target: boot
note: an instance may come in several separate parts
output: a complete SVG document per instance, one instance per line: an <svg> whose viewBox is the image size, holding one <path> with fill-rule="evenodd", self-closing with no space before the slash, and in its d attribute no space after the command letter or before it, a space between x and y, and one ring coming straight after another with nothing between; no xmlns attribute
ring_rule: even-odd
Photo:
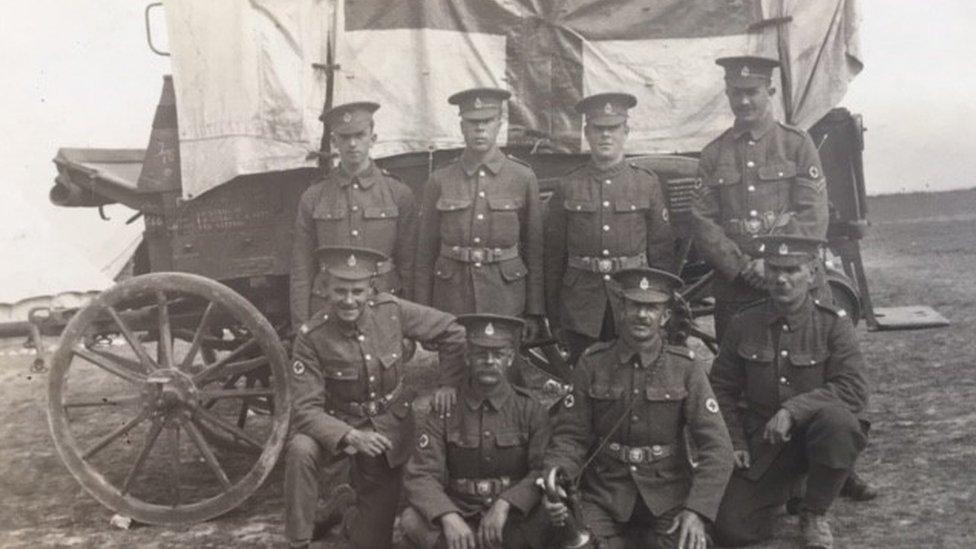
<svg viewBox="0 0 976 549"><path fill-rule="evenodd" d="M805 549L833 549L833 538L830 526L825 515L812 513L808 511L803 511L800 516L800 527Z"/></svg>
<svg viewBox="0 0 976 549"><path fill-rule="evenodd" d="M842 488L840 494L843 497L860 502L874 500L879 494L877 490L869 484L854 471L851 471Z"/></svg>
<svg viewBox="0 0 976 549"><path fill-rule="evenodd" d="M342 521L344 512L346 509L353 505L356 499L356 494L349 484L341 484L334 491L332 496L325 504L320 506L318 510L312 536L313 541L322 539L326 537L332 529Z"/></svg>

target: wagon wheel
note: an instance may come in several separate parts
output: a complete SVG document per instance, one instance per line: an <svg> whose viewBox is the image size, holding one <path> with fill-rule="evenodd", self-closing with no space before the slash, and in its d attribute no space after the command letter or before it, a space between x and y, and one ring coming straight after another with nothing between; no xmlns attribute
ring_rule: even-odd
<svg viewBox="0 0 976 549"><path fill-rule="evenodd" d="M272 469L284 445L288 420L287 356L272 327L254 306L229 288L201 276L179 273L156 273L135 277L110 288L72 318L52 359L49 387L48 419L57 452L74 477L99 502L117 512L148 524L177 524L206 520L237 507L260 486ZM243 401L255 399L276 404L265 422L251 422L244 429L201 404L212 401ZM237 326L242 335L235 348L208 362L200 348L212 326ZM221 430L261 453L216 452L202 432ZM259 369L268 371L266 387L227 382ZM194 335L189 345L173 338L174 330L191 329ZM113 349L102 335L119 333L124 345Z"/></svg>

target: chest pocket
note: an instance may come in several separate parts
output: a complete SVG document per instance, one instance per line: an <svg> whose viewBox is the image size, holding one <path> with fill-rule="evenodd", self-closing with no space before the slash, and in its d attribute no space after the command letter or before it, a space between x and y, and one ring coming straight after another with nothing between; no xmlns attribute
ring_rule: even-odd
<svg viewBox="0 0 976 549"><path fill-rule="evenodd" d="M743 358L749 366L769 366L772 361L774 353L772 347L752 342L741 342L736 352L742 360Z"/></svg>
<svg viewBox="0 0 976 549"><path fill-rule="evenodd" d="M319 220L324 220L329 221L345 219L348 214L347 209L338 207L336 204L331 204L327 206L321 205L313 211L313 218Z"/></svg>
<svg viewBox="0 0 976 549"><path fill-rule="evenodd" d="M715 186L720 187L738 184L741 179L741 174L732 166L719 166L712 175L704 180L704 184L710 186Z"/></svg>
<svg viewBox="0 0 976 549"><path fill-rule="evenodd" d="M686 388L682 387L645 387L645 400L649 402L658 403L680 403L687 398L688 392Z"/></svg>
<svg viewBox="0 0 976 549"><path fill-rule="evenodd" d="M612 384L605 381L594 381L590 386L587 393L590 398L600 401L620 400L624 394L625 387Z"/></svg>
<svg viewBox="0 0 976 549"><path fill-rule="evenodd" d="M447 441L450 446L467 449L472 449L481 447L477 432L473 433L473 436L464 436L460 429L452 429L448 432Z"/></svg>
<svg viewBox="0 0 976 549"><path fill-rule="evenodd" d="M354 381L358 380L360 376L361 364L357 362L349 362L329 361L324 366L322 370L323 377L330 380L339 381Z"/></svg>
<svg viewBox="0 0 976 549"><path fill-rule="evenodd" d="M619 213L634 212L642 212L650 207L650 199L646 196L642 196L643 197L617 199L615 202L615 212Z"/></svg>
<svg viewBox="0 0 976 549"><path fill-rule="evenodd" d="M495 443L498 448L511 448L525 446L528 442L528 433L510 432L501 432L496 435Z"/></svg>
<svg viewBox="0 0 976 549"><path fill-rule="evenodd" d="M473 200L466 198L454 198L440 197L436 204L436 209L441 212L456 212L466 210L470 208Z"/></svg>
<svg viewBox="0 0 976 549"><path fill-rule="evenodd" d="M517 199L505 197L489 197L488 200L489 207L493 213L500 212L515 212L521 209L521 202Z"/></svg>
<svg viewBox="0 0 976 549"><path fill-rule="evenodd" d="M569 212L591 213L597 211L597 202L589 199L572 199L566 198L563 204L565 210Z"/></svg>
<svg viewBox="0 0 976 549"><path fill-rule="evenodd" d="M761 167L757 170L758 180L765 182L773 182L781 180L791 179L796 176L796 164L791 161L776 163Z"/></svg>
<svg viewBox="0 0 976 549"><path fill-rule="evenodd" d="M394 205L392 206L372 206L363 208L363 217L366 219L376 220L389 219L395 219L399 217L399 212L397 207Z"/></svg>

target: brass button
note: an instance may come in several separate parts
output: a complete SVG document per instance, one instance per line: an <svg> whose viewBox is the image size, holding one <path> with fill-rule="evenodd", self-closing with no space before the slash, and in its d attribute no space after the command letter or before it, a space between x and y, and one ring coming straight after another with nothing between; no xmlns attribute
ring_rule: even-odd
<svg viewBox="0 0 976 549"><path fill-rule="evenodd" d="M369 354L365 354L364 357L365 361L366 359L367 361L372 359L372 356Z"/></svg>
<svg viewBox="0 0 976 549"><path fill-rule="evenodd" d="M635 388L633 391L634 394L638 394L640 393L640 389Z"/></svg>
<svg viewBox="0 0 976 549"><path fill-rule="evenodd" d="M477 262L473 264L475 266L473 267L479 268L483 265L481 264L483 263Z"/></svg>
<svg viewBox="0 0 976 549"><path fill-rule="evenodd" d="M631 472L635 472L637 471L637 467L635 465L631 465L629 468Z"/></svg>
<svg viewBox="0 0 976 549"><path fill-rule="evenodd" d="M376 376L374 375L370 375L368 379L371 382L375 382L376 380Z"/></svg>
<svg viewBox="0 0 976 549"><path fill-rule="evenodd" d="M612 180L608 179L603 182L607 185L610 185L612 182Z"/></svg>
<svg viewBox="0 0 976 549"><path fill-rule="evenodd" d="M485 174L484 170L480 170L478 174L480 177L484 177L485 175Z"/></svg>
<svg viewBox="0 0 976 549"><path fill-rule="evenodd" d="M360 186L357 184L353 184L353 189L358 190L360 189Z"/></svg>
<svg viewBox="0 0 976 549"><path fill-rule="evenodd" d="M487 430L483 432L483 436L486 437L490 437L491 433L491 432Z"/></svg>
<svg viewBox="0 0 976 549"><path fill-rule="evenodd" d="M751 210L749 213L751 217L756 217L758 216L758 212L755 210Z"/></svg>
<svg viewBox="0 0 976 549"><path fill-rule="evenodd" d="M484 218L484 215L479 213L479 214L476 215L476 219L481 220L485 219Z"/></svg>
<svg viewBox="0 0 976 549"><path fill-rule="evenodd" d="M788 384L788 381L786 377L781 377L780 379L780 383L785 385Z"/></svg>
<svg viewBox="0 0 976 549"><path fill-rule="evenodd" d="M377 393L375 392L370 392L369 394L369 398L371 399L375 399L377 395Z"/></svg>
<svg viewBox="0 0 976 549"><path fill-rule="evenodd" d="M474 237L473 240L474 243L480 243L481 241L480 237Z"/></svg>
<svg viewBox="0 0 976 549"><path fill-rule="evenodd" d="M756 142L752 140L749 140L748 143L748 145L753 146L757 143Z"/></svg>
<svg viewBox="0 0 976 549"><path fill-rule="evenodd" d="M604 232L608 232L610 230L610 226L608 225L603 225L602 229Z"/></svg>
<svg viewBox="0 0 976 549"><path fill-rule="evenodd" d="M747 167L751 167L750 168L755 166L755 163L752 161L748 161L746 164Z"/></svg>
<svg viewBox="0 0 976 549"><path fill-rule="evenodd" d="M357 340L361 342L365 340L365 335L361 334L360 333L357 337Z"/></svg>
<svg viewBox="0 0 976 549"><path fill-rule="evenodd" d="M789 331L789 326L787 324L783 324L782 327L782 329L785 333L785 331Z"/></svg>
<svg viewBox="0 0 976 549"><path fill-rule="evenodd" d="M358 237L359 235L359 231L355 229L354 229L351 231L351 235L354 237Z"/></svg>
<svg viewBox="0 0 976 549"><path fill-rule="evenodd" d="M635 415L632 415L631 418L631 420L635 422L639 421L639 416Z"/></svg>
<svg viewBox="0 0 976 549"><path fill-rule="evenodd" d="M478 196L484 198L486 195L487 194L483 191L479 191L478 194Z"/></svg>
<svg viewBox="0 0 976 549"><path fill-rule="evenodd" d="M608 207L610 206L610 202L608 201L603 201L603 205L604 207Z"/></svg>
<svg viewBox="0 0 976 549"><path fill-rule="evenodd" d="M610 254L610 251L608 249L604 249L602 252L602 255L607 256L611 255Z"/></svg>
<svg viewBox="0 0 976 549"><path fill-rule="evenodd" d="M780 355L783 357L787 357L789 353L788 352L786 349L782 349L784 350L781 350Z"/></svg>
<svg viewBox="0 0 976 549"><path fill-rule="evenodd" d="M359 209L360 208L356 205L353 205L351 208L352 211L358 211Z"/></svg>
<svg viewBox="0 0 976 549"><path fill-rule="evenodd" d="M614 452L616 452L620 450L620 444L615 442L614 442L609 445L610 450Z"/></svg>
<svg viewBox="0 0 976 549"><path fill-rule="evenodd" d="M747 188L748 191L750 192L754 192L756 189L754 185L749 185Z"/></svg>
<svg viewBox="0 0 976 549"><path fill-rule="evenodd" d="M608 274L604 274L603 277L604 281L610 281L611 279L610 275Z"/></svg>

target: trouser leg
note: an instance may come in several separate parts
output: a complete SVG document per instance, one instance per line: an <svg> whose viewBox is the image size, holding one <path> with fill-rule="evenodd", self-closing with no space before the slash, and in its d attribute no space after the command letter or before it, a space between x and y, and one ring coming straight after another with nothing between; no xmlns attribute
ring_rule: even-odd
<svg viewBox="0 0 976 549"><path fill-rule="evenodd" d="M584 525L590 530L597 540L597 548L602 549L627 549L627 524L615 521L603 507L593 502L584 499L580 503L580 511Z"/></svg>
<svg viewBox="0 0 976 549"><path fill-rule="evenodd" d="M526 516L516 509L511 510L503 532L503 548L508 549L544 549L551 546L556 533L549 520L543 505L539 503Z"/></svg>
<svg viewBox="0 0 976 549"><path fill-rule="evenodd" d="M347 537L356 548L389 547L392 543L392 531L401 489L402 467L390 468L384 455L373 458L358 453L353 460L350 472L351 484L356 493L357 501L346 513L344 519L344 529Z"/></svg>
<svg viewBox="0 0 976 549"><path fill-rule="evenodd" d="M732 475L724 493L714 525L714 537L717 544L725 546L739 546L752 544L769 538L772 534L773 525L779 509L789 498L793 484L805 471L805 466L799 446L792 442L781 450L778 456L759 479L750 479L745 471L737 471Z"/></svg>
<svg viewBox="0 0 976 549"><path fill-rule="evenodd" d="M824 407L815 414L803 431L803 440L807 459L810 464L804 506L807 510L823 515L839 494L847 477L867 442L867 437L858 419L847 409L840 406Z"/></svg>
<svg viewBox="0 0 976 549"><path fill-rule="evenodd" d="M659 515L653 515L650 522L651 526L649 530L646 543L641 547L647 547L659 549L678 549L680 541L680 528L670 533L669 532L682 508L678 507ZM712 540L706 531L706 547L712 547Z"/></svg>
<svg viewBox="0 0 976 549"><path fill-rule="evenodd" d="M408 507L402 512L400 522L405 536L413 545L419 549L433 549L437 546L438 541L442 534L442 529L426 520L414 507Z"/></svg>
<svg viewBox="0 0 976 549"><path fill-rule="evenodd" d="M304 434L297 433L292 435L287 445L285 461L285 526L286 536L289 542L301 542L310 540L313 529L319 494L319 484L318 477L324 451L317 442Z"/></svg>

